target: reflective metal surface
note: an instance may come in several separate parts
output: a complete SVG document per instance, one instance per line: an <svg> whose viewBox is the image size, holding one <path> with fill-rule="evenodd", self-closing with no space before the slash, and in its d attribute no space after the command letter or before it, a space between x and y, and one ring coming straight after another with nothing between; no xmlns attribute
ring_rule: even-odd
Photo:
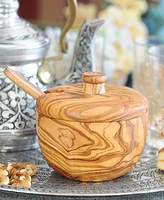
<svg viewBox="0 0 164 200"><path fill-rule="evenodd" d="M4 75L3 71L6 67L10 66L40 88L44 89L44 85L40 83L37 77L37 71L46 52L49 45L49 39L45 36L44 32L37 27L21 18L18 16L17 12L19 5L18 0L0 0L0 152L13 151L17 151L37 148L38 146L36 136L35 113L35 103L34 99L21 90L16 86Z"/></svg>
<svg viewBox="0 0 164 200"><path fill-rule="evenodd" d="M55 77L53 73L51 71L50 66L51 61L55 61L55 62L63 59L63 55L62 54L67 52L68 48L68 45L65 37L68 31L69 31L73 24L76 18L77 8L77 1L75 0L70 0L72 1L67 0L68 5L69 9L69 15L66 23L62 30L60 35L60 39L58 47L58 55L53 57L49 57L47 58L43 61L43 65L38 69L38 77L41 82L45 84L49 84L55 81Z"/></svg>
<svg viewBox="0 0 164 200"><path fill-rule="evenodd" d="M7 64L8 65L21 64L21 65L25 62L30 62L43 59L43 57L46 52L47 48L48 48L49 40L44 34L44 32L34 25L28 22L21 18L17 15L17 11L19 6L19 4L17 0L0 0L0 57L0 64L3 65Z"/></svg>
<svg viewBox="0 0 164 200"><path fill-rule="evenodd" d="M81 78L83 73L89 71L94 71L95 69L93 55L93 44L92 46L94 35L95 33L104 22L103 20L97 20L93 21L85 20L82 25L79 31L75 44L73 56L71 66L69 73L60 79L58 79L55 83L55 85L60 85L77 83L82 82L82 79Z"/></svg>

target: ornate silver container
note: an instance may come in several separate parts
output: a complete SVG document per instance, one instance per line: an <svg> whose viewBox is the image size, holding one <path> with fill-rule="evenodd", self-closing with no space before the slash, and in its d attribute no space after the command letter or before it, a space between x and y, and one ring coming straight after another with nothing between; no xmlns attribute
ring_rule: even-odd
<svg viewBox="0 0 164 200"><path fill-rule="evenodd" d="M28 95L23 91L16 86L4 75L3 70L8 66L19 72L31 82L40 88L44 89L45 86L40 83L37 77L37 71L40 66L49 45L49 40L39 28L28 22L24 20L18 16L17 12L19 5L18 0L0 0L0 151L2 152L11 151L15 151L31 149L38 147L38 144L36 139L35 118L35 102L32 97Z"/></svg>

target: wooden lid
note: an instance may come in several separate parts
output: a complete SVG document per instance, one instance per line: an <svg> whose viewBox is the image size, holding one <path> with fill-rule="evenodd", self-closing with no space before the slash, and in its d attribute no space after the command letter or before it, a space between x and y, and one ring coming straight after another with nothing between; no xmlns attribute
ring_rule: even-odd
<svg viewBox="0 0 164 200"><path fill-rule="evenodd" d="M69 85L55 87L50 89L45 92L46 94L38 98L37 105L37 112L41 113L46 116L51 118L62 119L68 121L95 122L103 122L118 121L122 121L142 116L143 115L148 112L148 102L146 98L140 93L130 88L123 86L111 85L105 84L106 79L106 75L102 73L94 72L85 72L82 78L85 83L81 83Z"/></svg>

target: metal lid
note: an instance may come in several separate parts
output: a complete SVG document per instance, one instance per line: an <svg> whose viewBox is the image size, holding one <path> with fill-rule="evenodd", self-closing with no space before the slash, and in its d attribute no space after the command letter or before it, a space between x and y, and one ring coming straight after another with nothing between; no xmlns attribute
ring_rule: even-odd
<svg viewBox="0 0 164 200"><path fill-rule="evenodd" d="M44 56L48 47L49 41L49 39L45 36L44 32L37 27L30 23L24 20L17 15L17 11L19 6L19 4L17 0L0 0L0 64L20 64L26 62L30 62L43 59Z"/></svg>
<svg viewBox="0 0 164 200"><path fill-rule="evenodd" d="M130 88L124 86L110 85L104 85L105 79L103 73L98 73L88 72L83 74L83 79L84 83L75 84L55 87L46 91L46 95L42 95L37 102L37 112L48 117L58 119L62 119L68 121L91 122L104 122L119 121L123 121L135 118L142 116L148 112L148 102L146 98L140 93Z"/></svg>

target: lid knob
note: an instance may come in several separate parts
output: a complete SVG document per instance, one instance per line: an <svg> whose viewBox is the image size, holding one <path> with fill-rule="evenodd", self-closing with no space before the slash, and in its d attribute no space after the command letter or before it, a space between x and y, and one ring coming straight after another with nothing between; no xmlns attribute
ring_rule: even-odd
<svg viewBox="0 0 164 200"><path fill-rule="evenodd" d="M84 72L82 76L82 80L84 81L83 88L83 92L87 94L102 94L106 92L105 87L105 83L107 79L107 77L104 73L100 72Z"/></svg>

